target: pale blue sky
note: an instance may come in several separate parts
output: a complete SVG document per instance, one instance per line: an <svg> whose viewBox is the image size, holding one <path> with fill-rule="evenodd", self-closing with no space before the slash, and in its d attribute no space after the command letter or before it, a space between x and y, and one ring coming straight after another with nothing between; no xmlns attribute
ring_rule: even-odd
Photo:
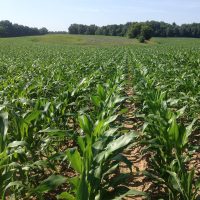
<svg viewBox="0 0 200 200"><path fill-rule="evenodd" d="M192 22L200 23L200 0L150 0L152 1L144 0L0 0L0 20L9 20L11 22L38 28L45 27L51 31L68 31L68 27L73 23L90 25L93 24L100 26L111 24L124 24L127 22L134 21L141 22L149 20L162 21L169 23L175 22L179 25L186 23L194 23Z"/></svg>

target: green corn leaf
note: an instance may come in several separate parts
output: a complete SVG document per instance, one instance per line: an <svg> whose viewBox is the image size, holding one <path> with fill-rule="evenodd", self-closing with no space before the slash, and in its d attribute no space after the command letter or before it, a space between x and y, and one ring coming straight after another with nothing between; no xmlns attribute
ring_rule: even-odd
<svg viewBox="0 0 200 200"><path fill-rule="evenodd" d="M115 187L121 184L125 181L128 176L129 175L125 173L121 173L119 177L115 178L111 178L109 182L109 187Z"/></svg>
<svg viewBox="0 0 200 200"><path fill-rule="evenodd" d="M142 173L148 177L152 179L156 180L162 183L165 183L164 179L158 177L154 175L147 171L140 171L136 173Z"/></svg>
<svg viewBox="0 0 200 200"><path fill-rule="evenodd" d="M79 87L86 82L87 78L85 78L87 77L83 78L77 86L78 87Z"/></svg>
<svg viewBox="0 0 200 200"><path fill-rule="evenodd" d="M70 194L66 192L64 192L60 194L58 198L59 199L63 198L67 200L75 200L75 197Z"/></svg>
<svg viewBox="0 0 200 200"><path fill-rule="evenodd" d="M80 111L79 109L78 113L83 114L87 113L85 112L89 110L89 107L82 107L84 108L80 108Z"/></svg>
<svg viewBox="0 0 200 200"><path fill-rule="evenodd" d="M33 112L27 117L26 116L25 122L28 124L33 120L38 118L39 115L43 113L39 110L37 110Z"/></svg>
<svg viewBox="0 0 200 200"><path fill-rule="evenodd" d="M85 147L85 143L81 137L78 137L78 142L80 149L82 153L83 154Z"/></svg>
<svg viewBox="0 0 200 200"><path fill-rule="evenodd" d="M90 95L92 101L97 108L100 108L101 99L99 97Z"/></svg>
<svg viewBox="0 0 200 200"><path fill-rule="evenodd" d="M64 136L67 137L71 137L72 136L74 131L73 130L69 130L65 131L67 130L62 130L51 127L49 127L43 130L40 130L39 133L41 132L42 134L42 132L49 135L56 135L60 137Z"/></svg>
<svg viewBox="0 0 200 200"><path fill-rule="evenodd" d="M176 111L177 115L177 118L183 114L184 114L185 110L187 106L184 107Z"/></svg>
<svg viewBox="0 0 200 200"><path fill-rule="evenodd" d="M37 161L32 164L35 165L42 166L44 169L45 167L53 170L57 172L57 173L61 173L59 171L54 164L48 163L50 162L39 160L41 161Z"/></svg>
<svg viewBox="0 0 200 200"><path fill-rule="evenodd" d="M89 188L88 184L86 180L86 173L84 169L82 175L80 182L79 183L79 184L76 195L76 199L79 200L88 200L89 196L88 192Z"/></svg>
<svg viewBox="0 0 200 200"><path fill-rule="evenodd" d="M124 162L128 167L132 173L132 163L124 156L119 154L119 155L116 156L110 159L111 160L116 160Z"/></svg>
<svg viewBox="0 0 200 200"><path fill-rule="evenodd" d="M124 108L126 109L122 109L119 113L119 115L124 114L126 111L127 113L128 108Z"/></svg>
<svg viewBox="0 0 200 200"><path fill-rule="evenodd" d="M118 186L120 187L113 188L115 189L111 191L107 191L103 193L103 194L100 198L100 200L110 200L115 198L115 197L120 195L123 194L128 193L126 192L130 191L127 187L123 186Z"/></svg>
<svg viewBox="0 0 200 200"><path fill-rule="evenodd" d="M132 189L130 190L124 194L118 197L119 198L111 199L114 200L120 200L126 196L131 195L138 195L145 196L150 200L151 198L147 193L139 191Z"/></svg>
<svg viewBox="0 0 200 200"><path fill-rule="evenodd" d="M88 144L85 149L83 155L83 165L85 165L85 169L84 169L87 176L89 173L89 172L91 169L92 164L93 160L92 148L91 144Z"/></svg>
<svg viewBox="0 0 200 200"><path fill-rule="evenodd" d="M41 200L45 200L40 192L28 187L27 187L19 182L20 181L14 181L16 182L11 182L7 185L5 189L4 193L3 197L4 196L7 189L12 186L17 186L24 187L29 191L31 192L24 198L27 198L31 196L32 194L36 194L39 199Z"/></svg>
<svg viewBox="0 0 200 200"><path fill-rule="evenodd" d="M178 103L180 100L181 99L177 99L171 98L166 101L169 102L171 106Z"/></svg>
<svg viewBox="0 0 200 200"><path fill-rule="evenodd" d="M110 117L106 120L105 120L104 125L105 127L108 123L109 124L114 121L115 121L118 116L119 115L115 115Z"/></svg>
<svg viewBox="0 0 200 200"><path fill-rule="evenodd" d="M181 168L182 175L181 180L181 184L186 193L186 194L190 191L188 190L190 187L190 185L188 185L189 181L187 172L181 159L179 155L178 156L176 152L176 157L180 168Z"/></svg>
<svg viewBox="0 0 200 200"><path fill-rule="evenodd" d="M63 161L67 158L67 154L64 152L60 152L62 153L56 153L49 157L48 158L48 159L44 161L47 162L54 160L63 160Z"/></svg>
<svg viewBox="0 0 200 200"><path fill-rule="evenodd" d="M68 160L69 160L72 167L72 168L80 174L82 174L82 160L80 155L77 149L73 152L70 152L68 148L67 150L67 154Z"/></svg>
<svg viewBox="0 0 200 200"><path fill-rule="evenodd" d="M78 116L78 113L64 113L63 116L71 117Z"/></svg>
<svg viewBox="0 0 200 200"><path fill-rule="evenodd" d="M169 139L172 143L173 141L175 145L177 144L179 137L179 132L178 125L176 121L176 115L173 115L172 118L172 122L168 133L169 137Z"/></svg>
<svg viewBox="0 0 200 200"><path fill-rule="evenodd" d="M32 149L29 144L23 141L14 141L8 145L9 148L13 148L18 146L22 146L26 147L26 149L30 151L32 153L33 153Z"/></svg>
<svg viewBox="0 0 200 200"><path fill-rule="evenodd" d="M183 144L184 142L184 140L186 136L186 129L182 121L183 120L180 121L179 130L180 136L178 142L179 148L180 148L185 145Z"/></svg>
<svg viewBox="0 0 200 200"><path fill-rule="evenodd" d="M64 130L60 130L56 128L52 127L49 127L43 130L38 131L41 132L48 133L55 132L66 132Z"/></svg>
<svg viewBox="0 0 200 200"><path fill-rule="evenodd" d="M143 134L145 130L150 123L149 122L145 122L143 125L142 130L142 134Z"/></svg>
<svg viewBox="0 0 200 200"><path fill-rule="evenodd" d="M101 100L105 101L106 99L106 93L104 91L103 87L99 84L97 87L97 91L101 99Z"/></svg>
<svg viewBox="0 0 200 200"><path fill-rule="evenodd" d="M1 114L0 115L0 152L1 154L4 150L7 144L6 137L8 129L8 113L3 113Z"/></svg>
<svg viewBox="0 0 200 200"><path fill-rule="evenodd" d="M47 102L43 108L43 111L41 112L47 112L51 105L51 102Z"/></svg>
<svg viewBox="0 0 200 200"><path fill-rule="evenodd" d="M187 191L188 197L191 197L192 193L192 184L195 173L195 168L193 167L190 172L188 178L187 182L188 180L188 185L187 183L188 186Z"/></svg>
<svg viewBox="0 0 200 200"><path fill-rule="evenodd" d="M90 120L84 115L80 116L79 119L80 126L83 130L84 132L90 136L91 136L92 132L92 125Z"/></svg>
<svg viewBox="0 0 200 200"><path fill-rule="evenodd" d="M181 185L180 181L176 173L175 172L171 172L167 170L167 172L171 175L172 179L173 186L176 190L182 194L182 196L184 196Z"/></svg>
<svg viewBox="0 0 200 200"><path fill-rule="evenodd" d="M152 163L154 167L156 170L157 171L161 174L165 173L166 169L164 165L159 166L156 161L153 155L151 155Z"/></svg>
<svg viewBox="0 0 200 200"><path fill-rule="evenodd" d="M104 146L104 142L107 142L104 140L97 140L92 146L92 153L94 158L99 152L99 151L103 150Z"/></svg>
<svg viewBox="0 0 200 200"><path fill-rule="evenodd" d="M6 181L12 178L14 171L9 171L4 174L0 176L0 189L1 189L4 183L4 181Z"/></svg>
<svg viewBox="0 0 200 200"><path fill-rule="evenodd" d="M104 128L102 128L104 124L104 121L100 121L98 120L95 124L94 130L95 128L93 135L98 138L100 136L101 130Z"/></svg>
<svg viewBox="0 0 200 200"><path fill-rule="evenodd" d="M114 132L115 134L118 129L118 127L111 127L109 130L105 131L102 135L109 137L109 136L113 136Z"/></svg>
<svg viewBox="0 0 200 200"><path fill-rule="evenodd" d="M5 140L8 128L8 113L3 113L1 114L0 115L0 130L2 141L6 142L5 141Z"/></svg>
<svg viewBox="0 0 200 200"><path fill-rule="evenodd" d="M42 182L35 190L36 191L41 193L52 190L56 188L67 180L68 179L60 175L51 175L51 176Z"/></svg>
<svg viewBox="0 0 200 200"><path fill-rule="evenodd" d="M34 102L32 100L21 98L19 98L19 100L22 104L26 104L32 106L33 107L34 106Z"/></svg>
<svg viewBox="0 0 200 200"><path fill-rule="evenodd" d="M197 191L200 187L200 176L199 176L195 184L195 190Z"/></svg>
<svg viewBox="0 0 200 200"><path fill-rule="evenodd" d="M14 162L13 162L8 165L11 166L12 166L19 170L20 176L22 179L24 178L24 174L23 173L22 168L18 163Z"/></svg>
<svg viewBox="0 0 200 200"><path fill-rule="evenodd" d="M188 137L191 135L192 131L192 127L194 124L199 118L198 116L198 118L194 118L192 122L189 126L186 127L186 136L184 140L183 145L185 145L188 141Z"/></svg>
<svg viewBox="0 0 200 200"><path fill-rule="evenodd" d="M135 135L136 136L140 134L136 131L131 131L133 132L130 132L124 135L113 141L108 144L106 153L105 157L106 157L112 152L123 147L124 147L129 144L130 141L134 139Z"/></svg>
<svg viewBox="0 0 200 200"><path fill-rule="evenodd" d="M67 178L67 182L69 182L71 187L71 191L75 193L76 193L79 185L80 179L77 175L76 177L71 178Z"/></svg>
<svg viewBox="0 0 200 200"><path fill-rule="evenodd" d="M103 177L108 174L112 173L116 170L119 165L120 161L115 161L110 164L111 165L108 164L109 169L101 176Z"/></svg>
<svg viewBox="0 0 200 200"><path fill-rule="evenodd" d="M91 191L94 192L99 188L100 188L101 182L103 176L102 175L102 169L100 165L99 167L95 167L95 170L94 168L93 173L90 173L89 180L89 181L91 185Z"/></svg>

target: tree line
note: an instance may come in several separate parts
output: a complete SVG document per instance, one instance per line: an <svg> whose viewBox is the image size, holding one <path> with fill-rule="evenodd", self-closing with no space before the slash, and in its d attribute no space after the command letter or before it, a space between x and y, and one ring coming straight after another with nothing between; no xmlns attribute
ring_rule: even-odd
<svg viewBox="0 0 200 200"><path fill-rule="evenodd" d="M200 23L184 24L180 26L178 25L174 22L171 24L163 22L153 21L146 21L145 24L152 28L152 36L155 37L191 37L200 38ZM124 37L128 35L128 32L134 24L138 23L136 22L127 22L126 24L122 24L118 25L116 24L104 26L100 27L94 24L87 26L89 25L77 24L71 24L68 29L70 35L71 34L76 34L95 35L116 36L120 36ZM0 22L0 37L16 37L23 36L40 35L44 35L48 33L55 34L67 34L67 32L65 31L49 31L44 27L39 29L21 25L15 23L13 24L8 20L3 20L1 21Z"/></svg>
<svg viewBox="0 0 200 200"><path fill-rule="evenodd" d="M8 20L4 20L0 21L0 37L14 37L25 36L40 35L44 35L48 33L48 30L44 27L43 27L39 29L34 27L35 28L33 28L26 26L20 25L15 23L13 24Z"/></svg>
<svg viewBox="0 0 200 200"><path fill-rule="evenodd" d="M166 23L162 21L161 22L155 21L146 21L145 24L152 28L152 36L155 37L191 37L200 38L200 23L184 24L180 25L182 26L177 25L174 21L172 24ZM69 33L70 34L78 34L95 35L116 36L120 36L124 37L127 36L129 30L131 29L132 25L138 23L136 22L127 22L126 24L122 24L118 25L116 24L99 27L93 24L94 25L87 26L89 25L77 24L71 24L69 28L68 27Z"/></svg>

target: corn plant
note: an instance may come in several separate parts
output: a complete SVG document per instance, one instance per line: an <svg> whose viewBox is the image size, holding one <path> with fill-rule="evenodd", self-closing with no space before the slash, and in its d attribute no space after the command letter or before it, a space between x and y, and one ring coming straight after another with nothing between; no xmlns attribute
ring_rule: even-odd
<svg viewBox="0 0 200 200"><path fill-rule="evenodd" d="M115 171L119 165L120 162L124 162L128 166L131 172L131 163L123 156L119 154L121 152L127 147L138 133L136 132L130 132L126 134L115 139L116 138L115 134L117 130L116 128L112 128L105 131L96 139L92 139L98 131L104 125L101 123L97 124L96 128L93 133L93 129L88 122L87 118L84 116L84 123L86 124L81 123L81 126L86 133L86 137L79 137L78 142L80 149L80 154L76 148L67 150L67 157L69 161L71 166L79 173L80 177L77 176L71 179L67 179L71 186L71 192L65 192L60 195L59 198L72 199L113 199L117 195L123 195L119 199L127 195L131 195L138 194L147 196L149 199L149 197L146 193L133 190L129 190L126 186L118 186L127 178L128 174L120 174L120 176L116 178L111 178L108 183L105 178L111 173ZM111 191L107 191L110 187L114 187L115 189Z"/></svg>
<svg viewBox="0 0 200 200"><path fill-rule="evenodd" d="M188 175L187 171L181 158L176 153L176 163L177 161L180 169L180 175L178 175L174 172L168 171L169 175L170 174L173 184L174 189L176 189L179 193L179 195L177 199L179 199L179 197L184 200L196 200L200 199L200 195L197 196L197 192L199 191L200 185L200 176L197 180L194 185L194 187L195 189L193 193L193 187L195 171L194 167L193 167Z"/></svg>

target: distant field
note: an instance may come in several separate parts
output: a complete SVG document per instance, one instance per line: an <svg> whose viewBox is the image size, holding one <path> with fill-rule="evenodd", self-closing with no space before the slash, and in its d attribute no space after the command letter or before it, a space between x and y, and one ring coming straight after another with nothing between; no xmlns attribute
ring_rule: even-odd
<svg viewBox="0 0 200 200"><path fill-rule="evenodd" d="M124 37L114 36L107 36L87 35L74 35L50 34L46 34L48 35L40 36L35 36L31 37L31 40L35 42L50 43L58 44L71 45L78 45L99 46L121 46L142 45L163 44L196 44L200 44L200 39L198 38L166 38L154 37L150 40L149 41L145 41L145 43L139 43L138 39L128 39Z"/></svg>
<svg viewBox="0 0 200 200"><path fill-rule="evenodd" d="M140 42L136 39L128 39L124 37L112 36L107 36L81 35L67 35L57 34L55 35L51 34L47 34L49 35L40 36L36 36L31 40L35 42L52 43L70 45L82 45L101 46L124 46L135 45L139 45L156 44L156 42L150 41L145 41L145 43L144 44L138 43Z"/></svg>
<svg viewBox="0 0 200 200"><path fill-rule="evenodd" d="M121 46L128 46L137 45L144 46L149 45L170 44L186 45L193 44L200 44L200 38L178 38L174 37L168 38L154 37L144 43L138 43L140 42L136 39L128 39L124 37L114 36L108 36L86 35L77 35L55 34L46 34L48 35L38 36L14 37L12 38L0 38L0 41L5 41L13 43L14 42L21 42L30 41L35 43L39 43L60 44L65 45L96 46L114 47Z"/></svg>
<svg viewBox="0 0 200 200"><path fill-rule="evenodd" d="M154 37L150 40L153 42L160 44L200 44L200 39L198 38L182 38L178 37L164 38L158 37Z"/></svg>

